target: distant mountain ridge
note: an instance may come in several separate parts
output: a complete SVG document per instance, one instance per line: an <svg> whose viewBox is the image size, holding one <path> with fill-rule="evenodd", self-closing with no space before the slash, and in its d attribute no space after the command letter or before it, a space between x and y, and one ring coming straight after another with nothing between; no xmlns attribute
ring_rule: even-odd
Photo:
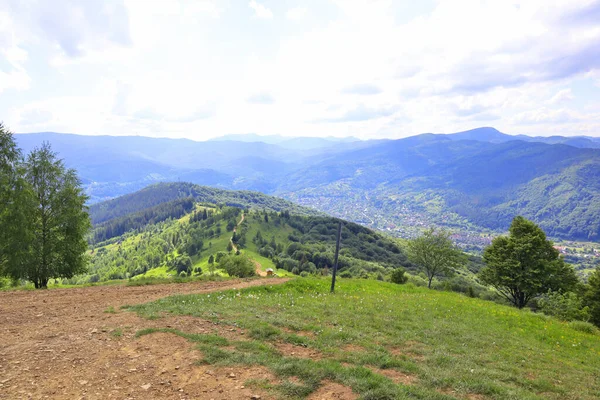
<svg viewBox="0 0 600 400"><path fill-rule="evenodd" d="M428 224L447 225L458 229L479 227L496 230L505 230L513 215L522 214L541 224L550 234L557 237L599 240L600 209L600 139L588 137L552 137L544 138L506 135L493 128L485 127L452 134L423 134L396 140L340 141L334 138L289 138L271 136L264 139L279 143L255 142L259 135L233 136L247 141L217 139L203 142L181 139L159 139L140 137L85 136L48 133L15 135L19 144L26 152L44 141L50 141L67 165L78 170L93 203L135 191L157 182L182 181L224 189L251 190L276 195L331 214L386 230L396 230L400 236L408 224L415 229ZM407 215L406 219L397 219L400 214Z"/></svg>

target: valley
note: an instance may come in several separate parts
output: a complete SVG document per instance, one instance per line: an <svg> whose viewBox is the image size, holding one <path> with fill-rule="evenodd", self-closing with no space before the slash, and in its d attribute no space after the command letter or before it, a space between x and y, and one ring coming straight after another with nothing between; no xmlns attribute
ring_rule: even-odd
<svg viewBox="0 0 600 400"><path fill-rule="evenodd" d="M67 164L79 170L92 203L130 193L159 181L184 181L226 189L249 190L275 195L305 206L405 238L419 234L425 226L435 225L451 229L464 248L482 247L477 243L485 244L488 236L505 232L512 217L519 214L538 222L553 239L596 243L600 230L600 190L598 186L600 166L600 150L596 138L549 138L505 135L492 128L479 128L469 131L446 135L424 134L397 140L376 140L295 138L287 141L280 137L234 136L203 142L135 137L92 137L46 133L16 136L21 146L27 151L45 140L51 140Z"/></svg>

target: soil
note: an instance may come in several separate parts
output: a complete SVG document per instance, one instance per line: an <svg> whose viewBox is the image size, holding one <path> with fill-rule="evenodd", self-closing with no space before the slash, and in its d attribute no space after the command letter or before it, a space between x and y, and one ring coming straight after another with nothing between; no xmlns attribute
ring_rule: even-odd
<svg viewBox="0 0 600 400"><path fill-rule="evenodd" d="M202 356L189 341L172 334L157 333L135 339L135 333L141 329L153 327L172 327L188 332L217 333L226 337L243 337L244 332L236 328L230 328L197 318L171 316L157 320L141 319L135 313L119 309L122 305L143 303L174 294L199 293L269 284L279 284L287 280L274 278L245 281L199 282L132 287L124 286L105 286L37 291L16 291L0 293L0 399L226 399L233 400L254 398L270 399L269 394L243 384L250 379L273 381L273 375L263 368L221 368L195 364Z"/></svg>

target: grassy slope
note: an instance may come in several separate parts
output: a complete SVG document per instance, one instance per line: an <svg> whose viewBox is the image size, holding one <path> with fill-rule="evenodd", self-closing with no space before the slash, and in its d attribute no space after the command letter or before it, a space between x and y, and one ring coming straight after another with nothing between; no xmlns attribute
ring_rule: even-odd
<svg viewBox="0 0 600 400"><path fill-rule="evenodd" d="M225 365L259 364L268 367L282 380L281 384L261 384L283 398L305 398L327 379L348 385L364 399L397 399L410 398L433 399L465 398L472 399L597 399L600 394L600 336L575 330L567 324L539 315L451 293L365 280L340 280L335 295L328 295L328 280L298 279L284 285L223 292L218 295L191 295L170 297L132 308L142 316L156 318L163 312L201 317L222 324L242 327L252 340L229 341L209 335L195 335L187 337L198 342L206 363ZM277 351L276 344L286 342L317 351L323 357L299 358ZM387 369L414 378L410 385L397 384L384 376ZM299 378L299 384L287 379L293 377Z"/></svg>
<svg viewBox="0 0 600 400"><path fill-rule="evenodd" d="M247 248L241 249L241 253L246 255L260 264L263 271L268 268L272 268L278 276L294 276L291 273L282 269L277 269L271 260L258 254L256 245L250 240L256 235L256 231L260 229L264 236L269 238L274 234L277 241L283 243L288 243L287 235L293 231L289 226L284 229L276 229L271 225L265 223L260 219L249 218L245 223L248 224L247 242L246 244ZM193 268L201 267L204 274L210 274L208 260L211 254L215 254L220 251L226 252L232 233L226 231L226 221L221 223L222 234L218 237L206 241L205 245L200 257L195 258ZM145 274L137 275L132 279L155 278L166 278L175 276L176 274L173 270L169 270L164 266L149 270ZM177 224L188 223L190 216L189 214L175 221L169 229L173 230L177 229ZM123 243L122 246L130 246L135 244L139 239L140 234L127 238ZM214 273L223 276L228 276L225 271L218 269ZM105 247L113 249L117 247L113 244ZM196 211L200 211L207 207L199 206Z"/></svg>

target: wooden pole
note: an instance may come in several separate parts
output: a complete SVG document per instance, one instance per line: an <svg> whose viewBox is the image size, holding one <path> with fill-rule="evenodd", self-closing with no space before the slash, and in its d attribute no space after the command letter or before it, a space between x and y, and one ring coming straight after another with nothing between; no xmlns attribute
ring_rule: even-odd
<svg viewBox="0 0 600 400"><path fill-rule="evenodd" d="M342 223L341 221L339 222L338 231L335 255L333 271L332 277L331 292L332 293L334 293L335 289L336 276L338 265L338 259L340 246L341 238L342 227Z"/></svg>

